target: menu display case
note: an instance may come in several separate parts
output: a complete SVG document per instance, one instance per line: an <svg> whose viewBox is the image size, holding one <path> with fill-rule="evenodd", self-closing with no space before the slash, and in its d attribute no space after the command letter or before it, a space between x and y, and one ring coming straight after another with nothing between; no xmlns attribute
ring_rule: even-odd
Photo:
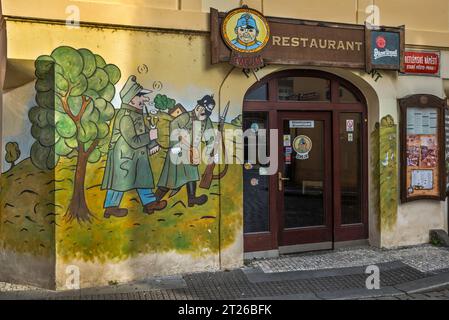
<svg viewBox="0 0 449 320"><path fill-rule="evenodd" d="M419 94L410 96L399 100L401 115L401 200L403 203L423 199L444 200L446 195L447 176L446 173L446 144L445 115L446 100L430 95Z"/></svg>

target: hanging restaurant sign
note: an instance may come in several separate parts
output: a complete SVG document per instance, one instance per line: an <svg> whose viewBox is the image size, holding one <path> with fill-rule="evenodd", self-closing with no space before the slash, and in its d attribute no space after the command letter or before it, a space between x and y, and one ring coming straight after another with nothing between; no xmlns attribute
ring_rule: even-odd
<svg viewBox="0 0 449 320"><path fill-rule="evenodd" d="M270 38L270 29L268 23L263 15L258 11L245 7L233 10L227 14L222 23L221 29L223 41L232 51L230 59L230 63L235 66L246 69L253 69L263 67L264 63L260 53L268 43Z"/></svg>
<svg viewBox="0 0 449 320"><path fill-rule="evenodd" d="M401 202L406 202L423 199L429 199L444 200L446 191L445 166L444 113L446 101L435 96L429 95L414 95L409 97L399 100L401 111Z"/></svg>
<svg viewBox="0 0 449 320"><path fill-rule="evenodd" d="M394 66L390 64L390 59L376 59L372 62L371 55L367 55L367 50L372 45L366 45L366 37L371 31L363 25L332 23L284 18L264 17L257 11L246 8L241 8L225 13L212 8L210 16L211 20L211 53L212 63L228 62L232 64L243 68L247 65L272 64L313 66L327 66L348 68L367 69L369 64L379 69L392 69L399 70L403 64L403 58L404 28L384 28L379 30L389 33L380 35L385 37L385 46L389 51L378 49L378 55L391 56L392 45L400 44L397 52L400 63L395 60ZM390 42L390 36L394 41ZM258 28L258 32L254 27ZM252 33L248 32L252 29Z"/></svg>

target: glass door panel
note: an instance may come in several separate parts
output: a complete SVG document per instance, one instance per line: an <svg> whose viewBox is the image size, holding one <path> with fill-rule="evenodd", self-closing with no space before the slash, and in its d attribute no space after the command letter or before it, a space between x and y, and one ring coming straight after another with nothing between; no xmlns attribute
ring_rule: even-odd
<svg viewBox="0 0 449 320"><path fill-rule="evenodd" d="M252 130L256 136L253 146L251 139L245 139L244 144L244 154L245 158L243 172L244 217L244 230L245 234L263 232L270 232L270 223L269 219L270 215L269 209L269 175L262 175L264 166L258 163L250 163L248 152L248 148L264 147L258 141L258 130L268 130L268 114L263 112L245 112L243 116L243 130ZM268 147L266 144L265 148L268 152Z"/></svg>
<svg viewBox="0 0 449 320"><path fill-rule="evenodd" d="M323 151L324 143L324 125L323 121L314 121L302 122L294 120L284 120L283 127L283 134L285 138L291 141L291 146L284 146L284 174L286 179L284 185L284 229L318 226L325 225L324 212L324 155Z"/></svg>
<svg viewBox="0 0 449 320"><path fill-rule="evenodd" d="M307 244L327 243L332 247L332 180L331 167L332 163L331 132L331 120L330 113L324 112L282 112L279 116L279 128L283 131L280 135L280 149L278 181L278 200L281 225L281 246L293 246Z"/></svg>
<svg viewBox="0 0 449 320"><path fill-rule="evenodd" d="M341 211L341 224L354 224L362 222L362 171L361 126L361 113L340 113L340 155Z"/></svg>

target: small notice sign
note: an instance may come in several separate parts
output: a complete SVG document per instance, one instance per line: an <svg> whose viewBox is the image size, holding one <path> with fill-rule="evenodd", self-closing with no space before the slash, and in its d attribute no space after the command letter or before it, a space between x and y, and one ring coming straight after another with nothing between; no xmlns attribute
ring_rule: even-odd
<svg viewBox="0 0 449 320"><path fill-rule="evenodd" d="M404 70L406 74L421 75L439 76L440 72L440 52L431 52L415 51L409 50L405 52L405 56L404 58L405 66Z"/></svg>
<svg viewBox="0 0 449 320"><path fill-rule="evenodd" d="M412 170L412 176L411 181L412 189L421 190L431 190L434 188L433 181L433 171L431 170Z"/></svg>
<svg viewBox="0 0 449 320"><path fill-rule="evenodd" d="M350 120L346 120L346 131L349 132L354 132L354 120L352 119L348 119Z"/></svg>
<svg viewBox="0 0 449 320"><path fill-rule="evenodd" d="M290 128L313 128L315 127L315 123L314 120L291 120L290 123Z"/></svg>
<svg viewBox="0 0 449 320"><path fill-rule="evenodd" d="M348 142L353 142L354 141L354 137L352 133L348 133Z"/></svg>
<svg viewBox="0 0 449 320"><path fill-rule="evenodd" d="M290 147L291 145L291 136L289 135L284 135L283 138L284 143L284 147Z"/></svg>

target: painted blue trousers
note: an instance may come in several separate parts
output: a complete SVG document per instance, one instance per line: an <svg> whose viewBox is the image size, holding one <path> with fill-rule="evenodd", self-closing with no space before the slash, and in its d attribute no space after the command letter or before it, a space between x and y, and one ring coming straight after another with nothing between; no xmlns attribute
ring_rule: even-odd
<svg viewBox="0 0 449 320"><path fill-rule="evenodd" d="M123 197L124 193L125 192L121 192L112 190L108 190L107 193L105 202L104 206L105 208L114 207L119 207ZM156 197L151 189L137 189L142 205L144 206L151 203L156 201Z"/></svg>

